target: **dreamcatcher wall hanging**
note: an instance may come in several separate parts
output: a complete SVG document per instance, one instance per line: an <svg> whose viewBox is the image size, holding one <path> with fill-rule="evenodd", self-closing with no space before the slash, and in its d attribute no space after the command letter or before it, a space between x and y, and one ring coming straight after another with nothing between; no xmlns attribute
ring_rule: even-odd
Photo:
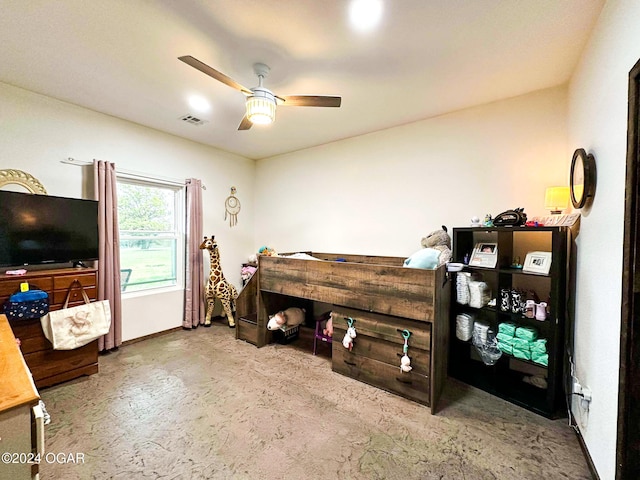
<svg viewBox="0 0 640 480"><path fill-rule="evenodd" d="M231 186L231 195L226 198L225 203L225 220L229 219L230 228L237 224L237 216L241 208L240 202L236 196L235 198L236 188Z"/></svg>

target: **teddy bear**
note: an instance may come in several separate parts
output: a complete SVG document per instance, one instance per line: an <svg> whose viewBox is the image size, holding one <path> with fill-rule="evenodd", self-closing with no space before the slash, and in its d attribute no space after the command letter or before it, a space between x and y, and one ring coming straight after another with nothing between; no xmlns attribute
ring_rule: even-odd
<svg viewBox="0 0 640 480"><path fill-rule="evenodd" d="M435 269L444 264L450 261L452 253L451 250L451 238L447 232L447 228L443 225L441 229L433 231L421 240L422 249L416 252L404 261L404 267L427 269Z"/></svg>
<svg viewBox="0 0 640 480"><path fill-rule="evenodd" d="M442 228L434 231L429 234L421 240L421 245L425 248L431 248L439 251L438 266L442 265L450 261L452 256L451 245L451 239L448 233L446 226L442 225Z"/></svg>
<svg viewBox="0 0 640 480"><path fill-rule="evenodd" d="M276 330L299 325L303 323L305 319L305 308L290 307L285 310L277 312L275 315L271 315L267 327L268 330Z"/></svg>

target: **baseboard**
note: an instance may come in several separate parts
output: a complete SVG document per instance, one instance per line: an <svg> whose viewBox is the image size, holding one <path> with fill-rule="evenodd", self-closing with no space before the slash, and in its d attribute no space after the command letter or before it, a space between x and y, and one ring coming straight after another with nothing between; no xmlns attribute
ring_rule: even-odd
<svg viewBox="0 0 640 480"><path fill-rule="evenodd" d="M183 327L175 327L170 329L144 336L122 342L121 347L137 343L146 340L156 337L168 334L183 329Z"/></svg>
<svg viewBox="0 0 640 480"><path fill-rule="evenodd" d="M171 333L176 331L186 329L183 327L175 327L170 329L144 336L122 342L121 346L126 346L156 337ZM212 323L222 323L226 324L226 317L222 316L212 317Z"/></svg>
<svg viewBox="0 0 640 480"><path fill-rule="evenodd" d="M577 425L576 419L570 410L570 420L572 428L575 432L585 459L593 480L600 480L600 478L584 441L584 439Z"/></svg>

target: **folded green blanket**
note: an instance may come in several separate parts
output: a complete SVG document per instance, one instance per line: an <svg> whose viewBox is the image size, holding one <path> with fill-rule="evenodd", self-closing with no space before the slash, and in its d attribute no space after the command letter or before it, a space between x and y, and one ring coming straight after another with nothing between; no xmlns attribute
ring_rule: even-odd
<svg viewBox="0 0 640 480"><path fill-rule="evenodd" d="M527 360L531 360L531 354L529 350L521 350L514 347L513 350L513 356L517 358Z"/></svg>
<svg viewBox="0 0 640 480"><path fill-rule="evenodd" d="M547 353L547 339L539 339L532 342L531 341L530 347L531 353L535 352L540 354L544 354Z"/></svg>
<svg viewBox="0 0 640 480"><path fill-rule="evenodd" d="M508 335L503 333L497 333L496 337L500 343L501 342L507 345L513 345L514 338L512 335Z"/></svg>
<svg viewBox="0 0 640 480"><path fill-rule="evenodd" d="M532 353L532 358L533 362L546 366L548 366L548 354L546 354Z"/></svg>
<svg viewBox="0 0 640 480"><path fill-rule="evenodd" d="M530 341L533 341L537 339L537 330L532 327L518 327L515 332L515 337L516 337Z"/></svg>
<svg viewBox="0 0 640 480"><path fill-rule="evenodd" d="M530 351L530 344L532 343L527 340L520 338L515 337L512 342L512 346L520 350Z"/></svg>
<svg viewBox="0 0 640 480"><path fill-rule="evenodd" d="M516 329L516 325L511 323L503 323L499 324L498 329L499 333L505 334L510 336L514 336Z"/></svg>
<svg viewBox="0 0 640 480"><path fill-rule="evenodd" d="M498 348L503 352L507 354L512 355L513 353L513 349L511 345L498 341Z"/></svg>

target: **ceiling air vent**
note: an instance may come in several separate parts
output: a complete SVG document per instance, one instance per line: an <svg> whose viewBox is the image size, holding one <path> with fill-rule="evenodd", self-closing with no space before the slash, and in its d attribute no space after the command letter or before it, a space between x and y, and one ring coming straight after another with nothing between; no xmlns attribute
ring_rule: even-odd
<svg viewBox="0 0 640 480"><path fill-rule="evenodd" d="M204 120L189 114L187 114L180 118L183 121L190 124L197 125L203 125L209 121L205 120Z"/></svg>

